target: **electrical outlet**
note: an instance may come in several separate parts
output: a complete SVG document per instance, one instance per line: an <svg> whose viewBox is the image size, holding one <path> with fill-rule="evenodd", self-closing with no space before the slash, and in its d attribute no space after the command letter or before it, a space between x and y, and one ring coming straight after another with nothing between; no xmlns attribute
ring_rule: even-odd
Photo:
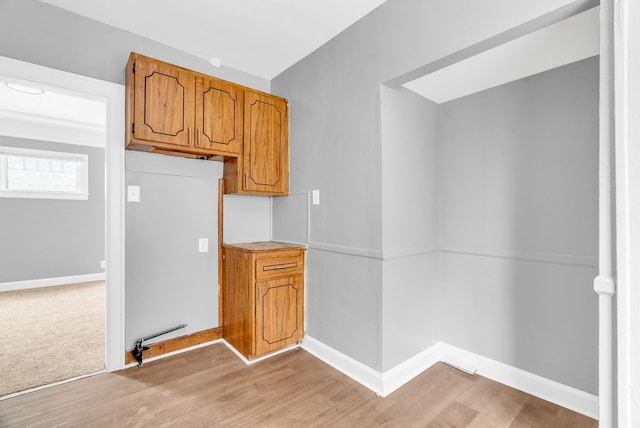
<svg viewBox="0 0 640 428"><path fill-rule="evenodd" d="M318 189L316 189L312 191L312 204L315 205L319 205L320 203L320 190Z"/></svg>
<svg viewBox="0 0 640 428"><path fill-rule="evenodd" d="M105 269L106 267L106 260L105 262L104 260L100 262L100 265L101 269Z"/></svg>
<svg viewBox="0 0 640 428"><path fill-rule="evenodd" d="M140 187L138 186L133 186L131 185L127 187L127 198L128 202L140 202Z"/></svg>
<svg viewBox="0 0 640 428"><path fill-rule="evenodd" d="M208 239L206 238L199 238L198 244L198 248L199 252L208 252Z"/></svg>

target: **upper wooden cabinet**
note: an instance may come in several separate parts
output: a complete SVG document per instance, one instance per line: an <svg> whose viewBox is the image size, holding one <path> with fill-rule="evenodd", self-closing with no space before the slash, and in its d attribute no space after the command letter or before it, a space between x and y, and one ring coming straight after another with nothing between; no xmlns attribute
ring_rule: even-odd
<svg viewBox="0 0 640 428"><path fill-rule="evenodd" d="M242 152L243 127L242 88L224 81L137 54L131 53L127 67L127 79L126 83L127 97L126 112L128 127L127 149L151 151L191 157L240 156Z"/></svg>
<svg viewBox="0 0 640 428"><path fill-rule="evenodd" d="M163 62L132 52L126 70L126 95L127 149L209 159L224 160L225 193L239 193L261 195L286 195L288 191L289 172L288 137L288 105L287 100Z"/></svg>
<svg viewBox="0 0 640 428"><path fill-rule="evenodd" d="M288 158L288 105L285 99L254 91L244 91L244 144L242 157L225 162L224 174L225 182L225 193L233 193L283 195L288 194L289 171Z"/></svg>
<svg viewBox="0 0 640 428"><path fill-rule="evenodd" d="M243 122L242 101L243 91L237 86L203 75L197 75L195 79L195 106L196 132L195 147L206 150L211 150L226 153L240 154L243 137Z"/></svg>
<svg viewBox="0 0 640 428"><path fill-rule="evenodd" d="M128 144L139 142L143 144L153 144L165 148L176 147L179 151L192 146L194 118L194 75L189 71L163 63L132 55L127 69L129 78L127 82L128 99L129 107L128 111L130 130L130 136Z"/></svg>

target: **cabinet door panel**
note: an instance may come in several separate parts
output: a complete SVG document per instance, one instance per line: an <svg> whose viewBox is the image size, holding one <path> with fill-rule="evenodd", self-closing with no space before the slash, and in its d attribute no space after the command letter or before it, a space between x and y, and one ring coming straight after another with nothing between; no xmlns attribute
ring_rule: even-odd
<svg viewBox="0 0 640 428"><path fill-rule="evenodd" d="M191 146L194 108L194 74L179 68L152 62L139 57L135 64L135 75L134 136L138 139L158 142L180 146Z"/></svg>
<svg viewBox="0 0 640 428"><path fill-rule="evenodd" d="M245 94L245 130L244 159L243 169L244 175L243 190L280 194L285 194L288 190L288 114L286 102L282 99L248 91Z"/></svg>
<svg viewBox="0 0 640 428"><path fill-rule="evenodd" d="M239 155L243 133L242 91L237 87L215 79L210 79L203 77L196 77L195 107L196 127L196 147L227 152Z"/></svg>
<svg viewBox="0 0 640 428"><path fill-rule="evenodd" d="M260 355L295 343L302 339L303 333L303 284L301 276L292 276L257 283L256 326L256 355Z"/></svg>

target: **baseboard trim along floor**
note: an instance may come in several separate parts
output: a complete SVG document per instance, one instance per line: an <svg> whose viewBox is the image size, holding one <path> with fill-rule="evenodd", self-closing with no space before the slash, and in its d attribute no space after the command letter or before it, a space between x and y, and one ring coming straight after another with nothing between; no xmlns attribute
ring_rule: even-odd
<svg viewBox="0 0 640 428"><path fill-rule="evenodd" d="M442 342L437 343L395 367L382 373L372 369L365 365L311 337L305 336L301 347L316 357L383 397L390 394L437 362L441 361L470 373L475 373L490 379L590 417L598 419L598 397L588 393L482 356Z"/></svg>
<svg viewBox="0 0 640 428"><path fill-rule="evenodd" d="M143 362L148 360L153 362L152 358L165 355L173 355L177 351L181 351L195 349L199 345L214 343L222 338L222 327L214 328L158 342L151 344L143 344L149 348L143 352ZM132 353L131 349L125 350L125 366L137 365L136 360Z"/></svg>
<svg viewBox="0 0 640 428"><path fill-rule="evenodd" d="M26 280L0 283L0 291L12 291L61 285L65 285L78 283L98 281L104 281L106 277L105 272L99 273L79 275L61 277L38 279Z"/></svg>

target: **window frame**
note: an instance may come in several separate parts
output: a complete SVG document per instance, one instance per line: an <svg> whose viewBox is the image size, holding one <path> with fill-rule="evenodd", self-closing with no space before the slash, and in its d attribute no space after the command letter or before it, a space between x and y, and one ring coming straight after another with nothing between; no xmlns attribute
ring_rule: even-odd
<svg viewBox="0 0 640 428"><path fill-rule="evenodd" d="M52 199L65 200L88 200L89 196L88 169L88 154L35 149L4 146L0 146L0 198ZM78 162L79 166L76 181L78 191L74 192L39 190L40 191L17 190L7 189L7 182L8 156L18 156Z"/></svg>

